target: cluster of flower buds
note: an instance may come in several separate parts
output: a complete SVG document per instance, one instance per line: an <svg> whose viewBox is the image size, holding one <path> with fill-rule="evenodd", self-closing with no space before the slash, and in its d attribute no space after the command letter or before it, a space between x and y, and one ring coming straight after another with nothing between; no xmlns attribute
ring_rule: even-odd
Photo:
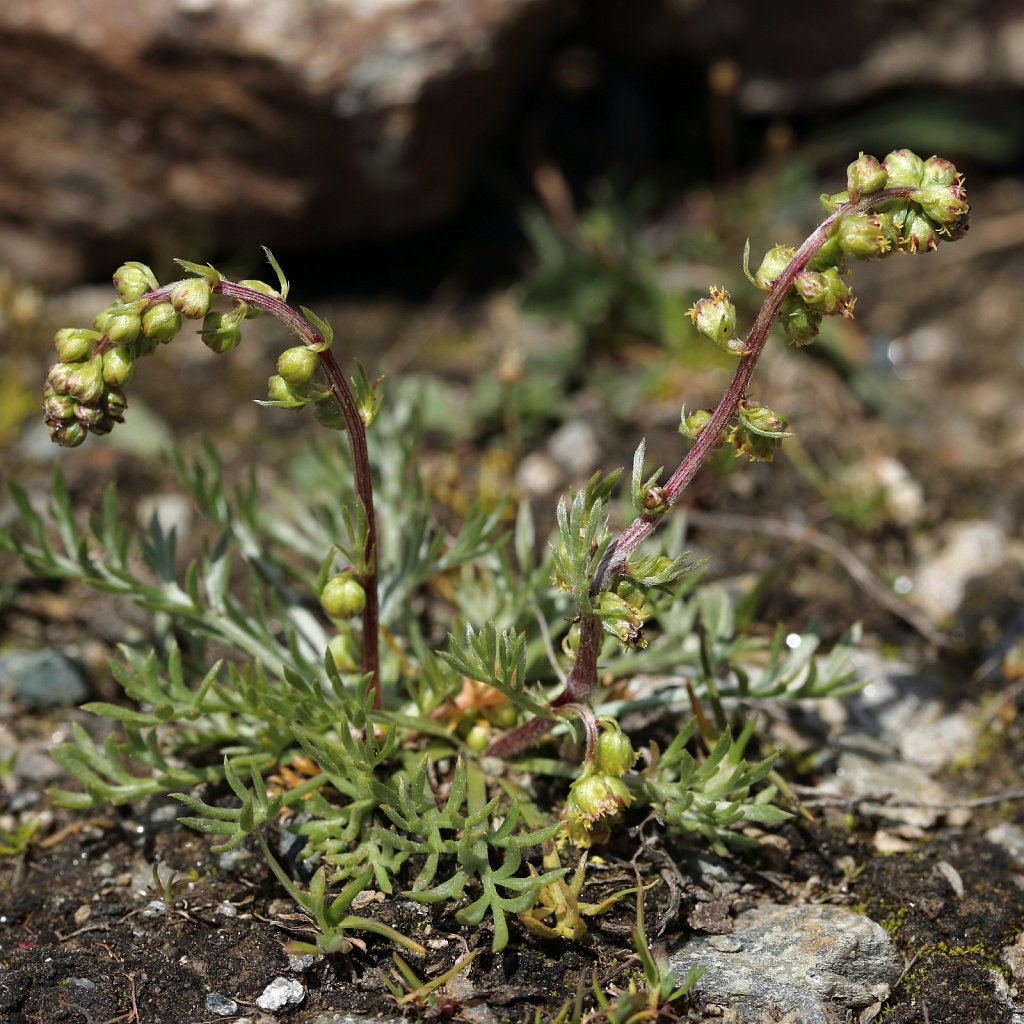
<svg viewBox="0 0 1024 1024"><path fill-rule="evenodd" d="M112 278L118 298L95 318L94 329L66 328L57 331L54 342L58 360L49 370L44 393L44 415L54 441L65 447L74 447L83 443L88 433L108 434L115 423L122 421L126 403L124 389L134 376L136 359L172 339L181 326L181 316L170 301L150 302L149 294L159 287L151 268L133 261L120 267Z"/></svg>
<svg viewBox="0 0 1024 1024"><path fill-rule="evenodd" d="M736 420L722 430L711 450L719 450L727 444L732 445L737 455L745 455L753 461L770 462L781 446L782 440L791 434L786 429L788 425L786 418L760 403L749 399L739 401ZM712 410L699 409L688 413L683 408L679 430L691 445L712 420Z"/></svg>
<svg viewBox="0 0 1024 1024"><path fill-rule="evenodd" d="M67 448L82 444L88 433L105 434L123 419L126 403L124 389L134 376L136 359L151 354L159 345L170 343L181 330L184 319L202 320L201 338L214 353L228 352L239 344L241 321L259 312L248 303L236 300L232 309L224 312L210 310L216 285L223 279L215 269L179 261L183 267L196 275L162 287L151 269L143 263L126 262L112 275L117 298L95 318L94 329L66 328L57 331L55 345L59 361L50 368L44 393L44 415L54 441ZM280 297L280 293L261 280L245 280L237 283L253 291Z"/></svg>
<svg viewBox="0 0 1024 1024"><path fill-rule="evenodd" d="M593 762L585 767L583 773L570 787L563 814L569 838L578 846L589 847L594 843L606 842L610 835L610 826L620 812L632 802L632 797L622 777L634 764L636 755L628 738L612 719L602 719L602 730L597 741Z"/></svg>
<svg viewBox="0 0 1024 1024"><path fill-rule="evenodd" d="M802 347L815 339L825 316L853 317L855 299L844 278L849 274L848 259L876 259L898 252L929 252L937 247L941 238L956 240L968 230L970 212L962 176L952 163L936 156L924 160L906 149L892 152L882 161L863 153L847 167L847 191L821 198L830 213L840 212L830 223L830 232L804 266L792 265L797 249L775 244L765 255L755 274L745 265L746 277L759 289L770 293L783 278L788 284L776 317L791 344ZM754 460L769 461L786 435L786 419L753 401L740 402L736 422L722 430L714 445L716 449L729 442ZM735 337L736 310L726 290L712 285L707 297L699 299L688 312L697 330L727 352L740 358L751 354L755 347ZM713 418L711 409L687 413L683 409L679 430L692 444Z"/></svg>

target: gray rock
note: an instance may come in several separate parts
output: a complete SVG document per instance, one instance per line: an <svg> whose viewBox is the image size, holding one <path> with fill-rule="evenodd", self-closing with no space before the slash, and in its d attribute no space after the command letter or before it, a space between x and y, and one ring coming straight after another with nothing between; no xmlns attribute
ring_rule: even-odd
<svg viewBox="0 0 1024 1024"><path fill-rule="evenodd" d="M768 904L738 915L731 935L694 938L669 956L670 968L681 979L691 967L702 966L706 971L696 987L706 1004L720 1005L738 1013L741 1020L790 1019L806 1024L828 1024L847 1019L846 1010L866 1008L885 999L902 969L901 959L892 947L888 934L872 920L840 907L823 905L785 906Z"/></svg>
<svg viewBox="0 0 1024 1024"><path fill-rule="evenodd" d="M89 687L83 667L76 661L56 650L44 649L30 652L18 651L0 655L0 690L28 710L35 712L57 707L80 704L89 696Z"/></svg>
<svg viewBox="0 0 1024 1024"><path fill-rule="evenodd" d="M558 428L551 437L547 446L549 454L568 474L581 477L590 475L601 456L601 451L592 426L584 420L571 420Z"/></svg>
<svg viewBox="0 0 1024 1024"><path fill-rule="evenodd" d="M5 102L0 109L0 262L49 282L81 275L92 240L137 247L164 235L170 226L199 228L211 248L387 235L433 221L455 207L482 148L570 5L564 0L197 0L136 5L129 19L120 0L92 0L84 18L80 0L6 0L0 7L0 65L5 69ZM317 160L308 160L308 139L317 139Z"/></svg>
<svg viewBox="0 0 1024 1024"><path fill-rule="evenodd" d="M1017 825L1010 823L1001 823L988 830L985 834L985 839L989 842L1004 849L1009 855L1019 870L1024 870L1024 829Z"/></svg>
<svg viewBox="0 0 1024 1024"><path fill-rule="evenodd" d="M237 1013L238 1005L234 1000L217 993L212 992L207 994L205 1001L205 1008L210 1012L222 1016L228 1016Z"/></svg>
<svg viewBox="0 0 1024 1024"><path fill-rule="evenodd" d="M278 976L263 991L256 1001L258 1007L263 1010L270 1011L280 1010L287 1006L299 1005L305 999L305 990L302 984L297 980Z"/></svg>

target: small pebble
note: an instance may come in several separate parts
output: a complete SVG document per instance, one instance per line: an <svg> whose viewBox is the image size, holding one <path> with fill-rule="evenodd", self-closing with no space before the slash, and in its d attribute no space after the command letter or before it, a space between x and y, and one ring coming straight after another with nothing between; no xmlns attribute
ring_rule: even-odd
<svg viewBox="0 0 1024 1024"><path fill-rule="evenodd" d="M239 1005L233 1000L218 993L211 992L206 995L205 1006L208 1011L221 1016L228 1016L236 1013Z"/></svg>
<svg viewBox="0 0 1024 1024"><path fill-rule="evenodd" d="M257 999L257 1005L260 1009L268 1011L276 1011L290 1005L299 1005L305 997L305 990L301 983L295 980L279 976L272 981Z"/></svg>
<svg viewBox="0 0 1024 1024"><path fill-rule="evenodd" d="M80 704L88 698L89 688L82 665L57 650L45 649L36 651L17 651L0 655L0 691L8 692L15 701L27 710L37 712L57 707Z"/></svg>

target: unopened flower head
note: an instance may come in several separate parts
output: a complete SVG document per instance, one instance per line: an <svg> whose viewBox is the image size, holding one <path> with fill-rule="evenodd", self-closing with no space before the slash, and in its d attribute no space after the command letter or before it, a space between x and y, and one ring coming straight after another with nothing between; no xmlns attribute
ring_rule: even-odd
<svg viewBox="0 0 1024 1024"><path fill-rule="evenodd" d="M902 149L891 152L887 155L883 162L887 177L887 185L891 187L920 186L924 173L924 161L910 150Z"/></svg>
<svg viewBox="0 0 1024 1024"><path fill-rule="evenodd" d="M867 259L879 258L892 251L897 237L890 214L876 213L851 215L843 218L838 227L838 242L843 253L854 258Z"/></svg>
<svg viewBox="0 0 1024 1024"><path fill-rule="evenodd" d="M881 190L886 186L888 177L885 167L873 156L861 152L856 160L847 167L847 190L850 201L856 201L865 195L869 195Z"/></svg>
<svg viewBox="0 0 1024 1024"><path fill-rule="evenodd" d="M64 328L57 331L54 340L55 347L59 360L66 363L74 363L84 361L92 357L94 345L102 337L98 331L78 328Z"/></svg>
<svg viewBox="0 0 1024 1024"><path fill-rule="evenodd" d="M203 319L209 310L212 299L212 286L210 280L205 277L196 277L182 280L172 286L169 298L174 309L184 317L192 319Z"/></svg>
<svg viewBox="0 0 1024 1024"><path fill-rule="evenodd" d="M775 246L766 253L754 277L755 284L764 291L769 290L788 265L795 253L795 249L781 244Z"/></svg>
<svg viewBox="0 0 1024 1024"><path fill-rule="evenodd" d="M570 839L578 845L588 847L594 842L604 841L609 833L608 824L633 801L627 788L620 778L599 772L586 772L571 785L563 813Z"/></svg>
<svg viewBox="0 0 1024 1024"><path fill-rule="evenodd" d="M311 380L319 366L320 362L319 357L315 351L308 346L303 345L290 348L281 353L277 361L278 372L285 380L294 385L307 385Z"/></svg>
<svg viewBox="0 0 1024 1024"><path fill-rule="evenodd" d="M219 355L235 349L241 343L241 330L240 323L245 315L244 309L235 309L227 312L211 311L206 314L200 334L205 346Z"/></svg>
<svg viewBox="0 0 1024 1024"><path fill-rule="evenodd" d="M145 293L158 287L158 282L153 272L147 265L137 262L127 262L119 267L112 277L115 288L122 299L132 301L141 298Z"/></svg>
<svg viewBox="0 0 1024 1024"><path fill-rule="evenodd" d="M637 756L628 737L614 721L608 720L602 722L602 730L598 738L596 756L596 767L598 772L616 777L624 775L635 763Z"/></svg>
<svg viewBox="0 0 1024 1024"><path fill-rule="evenodd" d="M795 278L794 285L799 295L809 306L818 308L828 316L845 310L851 297L851 290L841 279L836 268L832 267L822 271L803 271Z"/></svg>
<svg viewBox="0 0 1024 1024"><path fill-rule="evenodd" d="M699 299L687 312L699 332L727 351L735 351L730 347L735 343L736 320L736 308L726 290L715 286L711 286L708 297Z"/></svg>
<svg viewBox="0 0 1024 1024"><path fill-rule="evenodd" d="M147 308L142 316L141 325L143 336L160 344L169 343L181 329L182 323L181 315L170 302L159 302Z"/></svg>
<svg viewBox="0 0 1024 1024"><path fill-rule="evenodd" d="M118 387L126 386L134 378L135 370L135 363L134 354L129 347L110 347L102 355L103 378L106 384Z"/></svg>
<svg viewBox="0 0 1024 1024"><path fill-rule="evenodd" d="M798 347L809 344L817 337L823 314L810 308L797 293L790 293L784 300L779 319L790 343Z"/></svg>

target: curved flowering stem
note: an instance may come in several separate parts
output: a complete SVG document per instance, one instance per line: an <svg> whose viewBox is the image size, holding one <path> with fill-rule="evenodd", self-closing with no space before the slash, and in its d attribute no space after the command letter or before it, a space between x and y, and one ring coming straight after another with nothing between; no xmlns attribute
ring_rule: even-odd
<svg viewBox="0 0 1024 1024"><path fill-rule="evenodd" d="M358 577L367 597L361 613L361 671L372 676L371 686L374 696L374 708L382 708L379 665L379 605L376 562L377 532L371 469L366 440L366 426L349 383L327 345L328 341L308 320L282 299L233 282L223 280L213 286L213 291L266 312L294 330L316 352L329 384L329 388L344 418L351 454L355 487L365 513L367 526L363 559L365 571Z"/></svg>
<svg viewBox="0 0 1024 1024"><path fill-rule="evenodd" d="M60 361L49 369L43 410L54 441L69 448L82 444L88 432L103 434L122 421L126 402L123 389L133 377L137 358L172 340L181 329L184 318L202 321L202 339L214 352L228 352L240 342L242 320L258 311L274 317L304 342L284 352L278 362L279 376L270 379L271 404L296 409L314 399L310 380L319 366L329 385L320 402L337 405L330 424L347 430L355 487L362 509L362 549L358 565L327 581L320 601L332 618L361 615L361 672L370 676L375 708L382 707L379 665L379 607L377 571L377 529L366 430L379 402L372 394L357 397L330 350L331 328L308 310L296 310L285 301L287 282L269 251L267 256L279 276L280 292L261 281L232 282L223 278L214 268L178 261L197 276L160 286L148 266L136 263L123 264L113 278L121 298L96 318L96 330L67 328L58 332L55 342ZM210 311L211 300L216 294L235 301L231 312Z"/></svg>
<svg viewBox="0 0 1024 1024"><path fill-rule="evenodd" d="M628 558L657 528L665 513L676 505L704 461L722 442L728 426L738 415L748 428L775 446L784 435L785 420L747 400L747 389L770 332L788 297L799 293L803 314L814 308L851 315L853 300L838 275L844 270L843 255L866 258L885 256L890 250L916 252L936 249L940 233L954 240L967 230L969 213L961 177L953 165L934 157L925 163L907 150L890 153L884 164L863 155L848 168L848 191L826 201L832 212L795 251L778 247L769 254L755 282L768 292L744 343L730 337L735 326L735 310L723 289L711 288L710 299L698 302L690 313L699 330L741 359L715 410L701 416L699 428L691 434L692 446L666 482L650 488L649 512L643 512L607 546L593 573L590 589L591 598L613 588L621 575L628 574ZM585 613L579 619L579 641L573 666L562 692L550 702L553 710L584 703L596 687L603 632L599 616ZM509 757L541 738L551 729L551 721L537 718L499 737L487 751L494 756ZM825 273L805 273L817 255L836 239L846 220L852 228ZM811 312L805 334L787 331L795 344L804 344L816 334L820 313ZM866 215L878 210L889 211L869 222ZM753 425L759 412L761 429Z"/></svg>

